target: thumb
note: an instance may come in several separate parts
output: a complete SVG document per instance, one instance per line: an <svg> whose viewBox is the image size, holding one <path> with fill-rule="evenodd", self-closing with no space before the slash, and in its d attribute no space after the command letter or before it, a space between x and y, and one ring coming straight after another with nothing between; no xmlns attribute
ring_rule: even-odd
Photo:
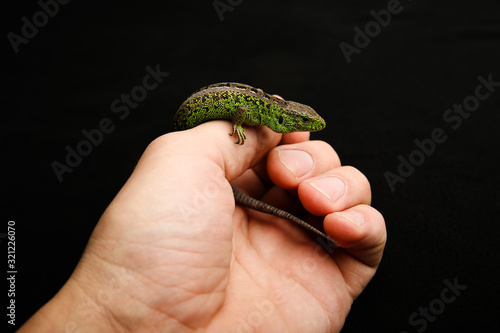
<svg viewBox="0 0 500 333"><path fill-rule="evenodd" d="M213 223L226 223L220 217L221 213L231 217L234 211L233 193L228 182L241 175L249 168L257 164L274 147L279 143L281 136L262 126L245 128L247 137L244 145L235 144L236 138L228 135L233 128L229 121L211 121L189 130L169 133L158 138L150 144L139 161L133 173L108 209L123 217L131 223L137 223L137 219L133 221L131 217L156 221L168 219L170 224L174 221L179 223L177 232L193 232L192 228L185 228L184 222L200 227L208 222ZM200 228L200 232L207 232L206 228Z"/></svg>

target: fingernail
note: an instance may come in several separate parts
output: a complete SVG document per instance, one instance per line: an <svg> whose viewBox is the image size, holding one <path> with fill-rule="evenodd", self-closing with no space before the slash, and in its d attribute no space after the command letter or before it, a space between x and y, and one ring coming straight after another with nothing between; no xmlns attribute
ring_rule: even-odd
<svg viewBox="0 0 500 333"><path fill-rule="evenodd" d="M289 170L298 178L306 174L311 171L314 165L314 161L311 155L301 150L282 149L284 150L279 150L279 158L282 164Z"/></svg>
<svg viewBox="0 0 500 333"><path fill-rule="evenodd" d="M325 177L310 181L309 184L311 185L331 201L334 202L340 199L344 195L346 188L345 183L340 179L336 177Z"/></svg>
<svg viewBox="0 0 500 333"><path fill-rule="evenodd" d="M364 224L364 219L363 215L358 212L350 210L351 211L344 211L340 213L335 213L335 214L344 218L350 221L358 227Z"/></svg>

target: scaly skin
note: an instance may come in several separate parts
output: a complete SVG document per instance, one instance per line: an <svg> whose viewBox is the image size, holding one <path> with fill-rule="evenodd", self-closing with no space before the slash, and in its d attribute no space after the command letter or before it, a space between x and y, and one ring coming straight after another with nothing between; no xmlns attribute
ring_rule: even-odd
<svg viewBox="0 0 500 333"><path fill-rule="evenodd" d="M219 83L205 87L194 93L181 105L174 118L173 125L173 130L182 130L192 128L204 122L217 119L227 119L233 121L233 131L230 135L237 134L238 138L237 144L244 144L246 136L242 125L252 126L263 125L278 133L289 133L297 131L317 131L325 128L326 124L322 117L310 107L293 101L286 101L280 98L268 94L259 89L247 85L236 83Z"/></svg>

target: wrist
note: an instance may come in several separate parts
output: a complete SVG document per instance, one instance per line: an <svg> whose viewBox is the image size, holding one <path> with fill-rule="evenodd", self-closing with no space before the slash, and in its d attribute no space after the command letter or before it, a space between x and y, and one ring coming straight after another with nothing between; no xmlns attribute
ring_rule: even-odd
<svg viewBox="0 0 500 333"><path fill-rule="evenodd" d="M112 330L112 323L110 319L109 311L104 311L103 307L98 305L89 295L88 290L86 290L76 281L71 277L59 292L23 325L18 332L80 332L93 331L95 332Z"/></svg>

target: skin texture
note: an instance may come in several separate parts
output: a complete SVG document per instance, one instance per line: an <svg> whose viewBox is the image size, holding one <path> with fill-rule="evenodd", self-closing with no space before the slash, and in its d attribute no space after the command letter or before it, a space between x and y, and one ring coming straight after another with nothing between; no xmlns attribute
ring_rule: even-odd
<svg viewBox="0 0 500 333"><path fill-rule="evenodd" d="M359 171L352 167L342 166L335 151L325 142L308 140L309 133L277 134L264 127L247 128L248 142L243 146L235 145L227 136L228 122L214 121L187 131L170 133L155 140L145 151L132 175L103 214L74 273L60 291L21 328L18 332L153 332L232 332L243 331L266 332L339 332L353 302L373 276L381 259L386 239L385 226L382 216L369 205L371 199L369 183ZM327 234L339 242L341 247L327 253L297 227L273 216L235 206L232 190L229 182L253 196L299 215L309 222L322 223ZM298 199L307 209L322 217L315 217L300 209Z"/></svg>

